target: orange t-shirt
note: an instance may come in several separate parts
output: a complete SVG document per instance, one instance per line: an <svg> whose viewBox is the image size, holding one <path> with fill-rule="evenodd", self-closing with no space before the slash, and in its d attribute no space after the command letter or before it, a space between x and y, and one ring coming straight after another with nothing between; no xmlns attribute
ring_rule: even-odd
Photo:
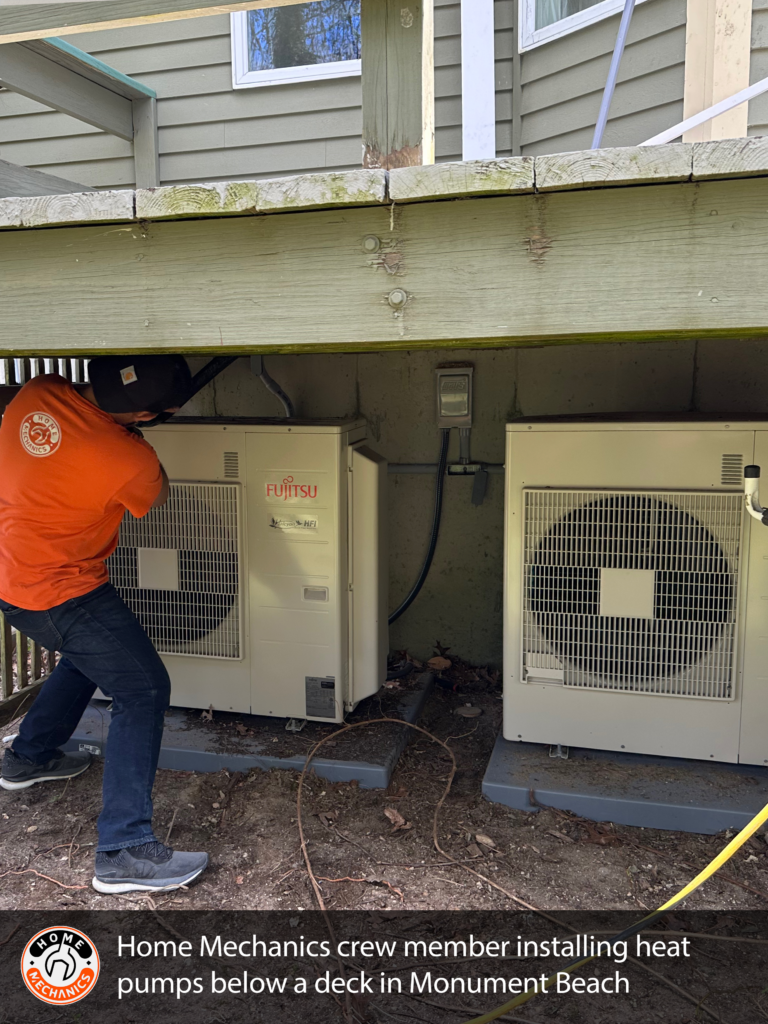
<svg viewBox="0 0 768 1024"><path fill-rule="evenodd" d="M91 591L109 580L105 562L116 546L119 527L126 509L139 518L147 513L160 492L162 480L160 463L152 447L84 398L63 377L54 374L37 377L25 385L7 407L0 428L0 598L13 605L32 610L44 610Z"/></svg>

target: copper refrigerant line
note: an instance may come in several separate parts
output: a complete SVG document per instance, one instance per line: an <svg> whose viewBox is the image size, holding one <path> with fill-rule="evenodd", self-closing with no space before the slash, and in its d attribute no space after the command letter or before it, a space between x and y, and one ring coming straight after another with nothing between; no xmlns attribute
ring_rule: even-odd
<svg viewBox="0 0 768 1024"><path fill-rule="evenodd" d="M384 724L403 726L420 733L443 748L451 759L451 767L444 790L434 810L432 834L434 848L447 861L486 883L520 906L539 915L560 927L562 922L517 896L487 877L450 856L440 845L438 828L440 812L450 792L457 770L456 758L448 744L424 728L396 718L384 717L344 726L319 741L310 750L300 777L297 795L297 823L305 865L320 910L327 916L327 908L311 863L303 827L302 814L303 787L311 762L324 744L349 731L368 726ZM647 929L676 907L724 866L754 833L768 821L768 804L727 844L715 858L672 898L650 914L606 941L608 948ZM559 974L571 974L599 957L595 955L573 959L539 985L487 1013L469 1020L464 1024L489 1024L525 1004L541 992L545 992L555 984Z"/></svg>

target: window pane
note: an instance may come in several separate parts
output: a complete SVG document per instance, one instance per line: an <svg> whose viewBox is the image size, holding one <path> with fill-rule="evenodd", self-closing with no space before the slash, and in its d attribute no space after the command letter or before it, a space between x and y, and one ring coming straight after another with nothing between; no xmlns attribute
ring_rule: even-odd
<svg viewBox="0 0 768 1024"><path fill-rule="evenodd" d="M248 36L249 70L256 71L361 59L360 0L318 0L315 2L248 12Z"/></svg>
<svg viewBox="0 0 768 1024"><path fill-rule="evenodd" d="M536 30L548 26L558 21L596 5L602 0L536 0Z"/></svg>

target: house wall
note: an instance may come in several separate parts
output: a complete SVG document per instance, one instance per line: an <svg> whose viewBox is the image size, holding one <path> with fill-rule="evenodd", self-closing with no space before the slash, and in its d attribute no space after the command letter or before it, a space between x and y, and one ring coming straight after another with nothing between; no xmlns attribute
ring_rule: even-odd
<svg viewBox="0 0 768 1024"><path fill-rule="evenodd" d="M520 54L521 107L520 112L520 150L524 155L589 149L621 18L617 15ZM650 0L635 9L604 140L604 146L633 146L683 119L686 18L686 0Z"/></svg>
<svg viewBox="0 0 768 1024"><path fill-rule="evenodd" d="M354 78L241 90L231 88L229 15L71 36L69 41L157 90L162 183L272 176L359 166L361 155L360 79ZM618 15L518 55L517 50L517 0L496 0L496 102L498 155L551 153L589 148L617 32ZM609 146L635 145L683 118L686 0L650 0L636 7L604 142ZM0 92L0 158L98 187L129 187L134 183L131 144L12 93ZM455 0L436 0L436 84L437 160L461 159L461 76L460 3ZM768 76L768 0L754 0L751 81ZM750 103L750 135L768 132L768 94ZM513 108L513 83L518 80L518 99Z"/></svg>
<svg viewBox="0 0 768 1024"><path fill-rule="evenodd" d="M216 16L71 36L69 42L157 90L161 180L163 184L270 176L357 167L361 162L361 85L359 77L235 90L231 86L230 16ZM12 93L0 92L0 158L97 187L132 187L134 174L131 144ZM461 159L461 87L460 4L454 0L436 0L436 109L438 161ZM511 82L514 41L511 0L497 0L497 68L498 145L500 154L511 154L512 140Z"/></svg>
<svg viewBox="0 0 768 1024"><path fill-rule="evenodd" d="M469 361L475 365L475 424L472 434L472 457L492 464L504 461L504 424L512 417L572 414L651 413L749 413L768 418L768 340L710 341L549 347L512 350L432 351L339 355L273 356L265 360L270 372L294 399L300 416L321 417L362 414L368 419L372 445L392 463L436 462L440 437L435 423L434 368L445 361ZM391 646L428 657L436 640L475 663L501 664L502 652L503 476L491 475L487 498L481 507L471 505L472 478L447 478L442 529L431 574L420 597L391 630ZM390 608L394 608L411 588L424 558L431 522L434 481L432 476L390 475ZM239 360L198 396L185 412L208 415L279 415L282 409L250 372L247 360ZM458 437L452 437L450 459L458 459Z"/></svg>

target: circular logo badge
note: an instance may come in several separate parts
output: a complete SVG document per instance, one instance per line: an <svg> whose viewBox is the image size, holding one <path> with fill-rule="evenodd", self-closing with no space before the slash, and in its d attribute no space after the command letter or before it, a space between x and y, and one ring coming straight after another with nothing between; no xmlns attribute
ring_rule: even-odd
<svg viewBox="0 0 768 1024"><path fill-rule="evenodd" d="M52 454L59 448L61 441L61 430L56 420L51 416L42 412L29 413L23 420L20 429L20 440L26 451L36 457L46 457Z"/></svg>
<svg viewBox="0 0 768 1024"><path fill-rule="evenodd" d="M22 956L21 971L26 987L39 999L50 1004L68 1004L76 1002L85 997L93 989L99 976L100 964L98 953L94 945L88 937L77 929L57 926L38 932L28 943Z"/></svg>

